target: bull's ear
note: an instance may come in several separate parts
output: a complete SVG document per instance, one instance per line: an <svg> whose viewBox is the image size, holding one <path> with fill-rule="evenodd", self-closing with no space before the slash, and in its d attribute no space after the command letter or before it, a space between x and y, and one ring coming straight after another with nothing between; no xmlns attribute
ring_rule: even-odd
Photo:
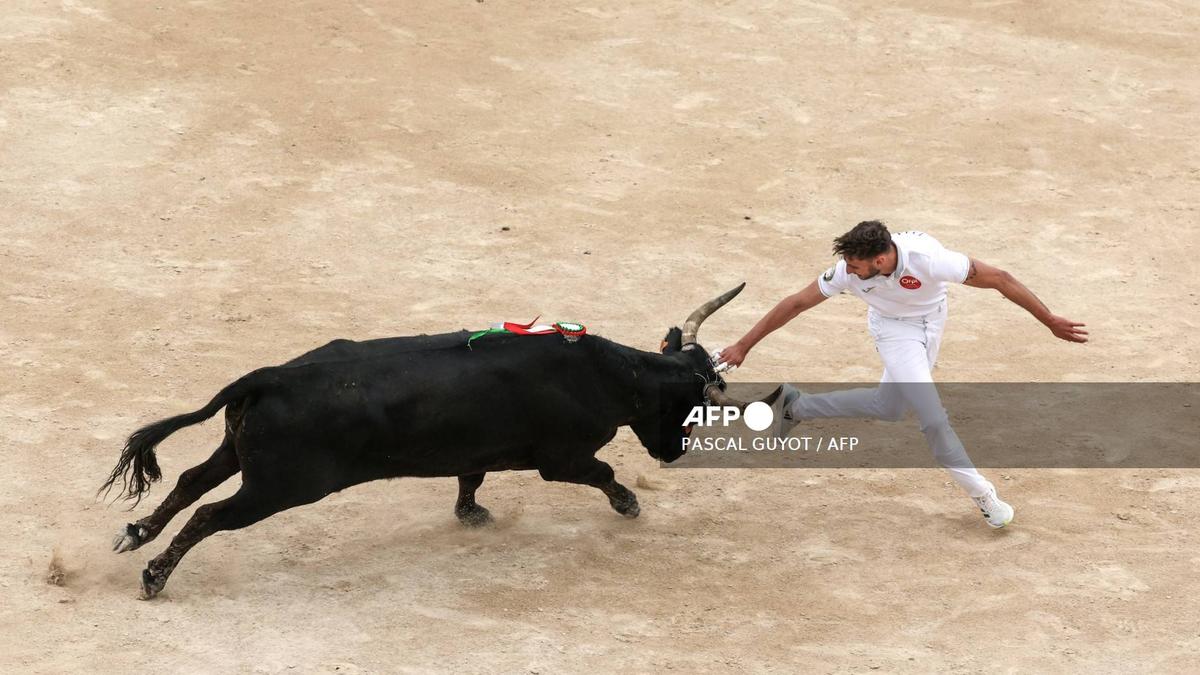
<svg viewBox="0 0 1200 675"><path fill-rule="evenodd" d="M672 327L665 336L660 345L660 352L665 354L680 351L682 347L682 330L678 327Z"/></svg>

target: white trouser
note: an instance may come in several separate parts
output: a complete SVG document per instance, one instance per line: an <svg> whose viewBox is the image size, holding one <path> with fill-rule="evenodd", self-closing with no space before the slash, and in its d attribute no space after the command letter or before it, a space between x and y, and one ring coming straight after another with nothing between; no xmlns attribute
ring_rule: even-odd
<svg viewBox="0 0 1200 675"><path fill-rule="evenodd" d="M928 443L937 461L949 471L955 481L972 497L980 496L993 488L972 464L960 440L952 428L933 381L931 371L936 362L946 318L946 304L944 300L936 310L924 316L909 318L892 318L877 314L873 309L868 312L868 327L884 365L884 371L879 387L849 389L820 394L803 394L789 405L791 416L796 419L834 417L865 417L895 421L901 419L908 410L915 410Z"/></svg>

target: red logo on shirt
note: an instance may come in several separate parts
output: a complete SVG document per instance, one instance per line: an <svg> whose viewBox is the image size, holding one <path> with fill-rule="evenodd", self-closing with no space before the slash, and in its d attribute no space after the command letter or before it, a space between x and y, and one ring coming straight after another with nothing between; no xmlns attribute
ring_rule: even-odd
<svg viewBox="0 0 1200 675"><path fill-rule="evenodd" d="M915 290L920 288L922 284L917 278L906 274L899 279L899 283L904 289Z"/></svg>

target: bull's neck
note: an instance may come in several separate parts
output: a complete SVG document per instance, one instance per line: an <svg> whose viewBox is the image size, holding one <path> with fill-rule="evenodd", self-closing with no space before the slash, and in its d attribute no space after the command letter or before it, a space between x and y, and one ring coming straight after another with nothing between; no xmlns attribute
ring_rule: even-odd
<svg viewBox="0 0 1200 675"><path fill-rule="evenodd" d="M668 382L687 382L697 377L688 354L678 352L667 355L644 351L618 344L597 336L589 336L593 339L600 361L619 391L613 391L621 400L615 401L629 421L656 413L652 408L658 399L662 386Z"/></svg>

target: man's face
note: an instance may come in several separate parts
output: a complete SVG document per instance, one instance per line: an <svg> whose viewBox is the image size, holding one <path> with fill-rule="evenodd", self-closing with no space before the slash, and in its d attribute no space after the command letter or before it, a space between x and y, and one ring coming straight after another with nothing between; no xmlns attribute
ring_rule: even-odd
<svg viewBox="0 0 1200 675"><path fill-rule="evenodd" d="M885 256L882 255L872 259L861 259L849 257L844 257L847 271L849 273L857 275L860 279L865 280L872 278L881 273L880 267L885 263Z"/></svg>

